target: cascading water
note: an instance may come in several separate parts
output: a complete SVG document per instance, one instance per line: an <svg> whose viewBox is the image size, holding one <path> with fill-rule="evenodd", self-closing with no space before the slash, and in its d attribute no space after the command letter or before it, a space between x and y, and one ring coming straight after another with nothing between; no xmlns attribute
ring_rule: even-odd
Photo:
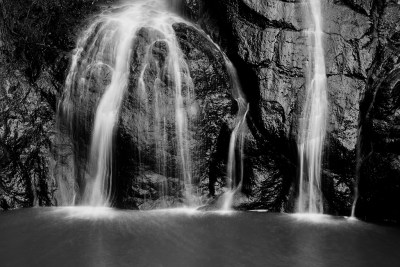
<svg viewBox="0 0 400 267"><path fill-rule="evenodd" d="M66 126L73 130L76 113L76 102L83 98L93 97L93 83L96 87L98 101L94 100L96 111L87 110L89 114L95 113L89 152L89 159L85 169L85 181L79 185L85 190L74 190L73 195L78 194L78 203L91 206L111 206L111 184L113 180L113 152L116 148L114 137L126 91L133 91L135 98L131 104L135 106L133 115L138 145L138 157L136 163L140 173L138 177L149 174L162 179L160 193L162 202L168 194L168 177L181 177L184 188L180 190L184 196L188 206L200 205L197 188L194 184L190 147L192 140L192 134L189 129L191 124L190 106L194 98L194 87L186 60L177 40L173 25L182 22L188 25L194 26L174 13L179 11L180 0L138 0L124 5L112 8L98 16L78 40L77 46L66 81L65 91L59 110ZM217 45L204 33L204 32L196 30L209 40L223 56L226 68L232 79L233 93L239 107L238 116L231 138L228 165L228 191L234 193L240 187L243 174L242 144L243 140L242 133L248 109L242 93L235 68ZM227 197L224 206L227 210L231 205L232 198ZM240 163L235 159L240 152ZM152 163L145 162L150 156ZM132 79L132 74L137 75L137 79ZM142 155L146 155L147 159L143 159ZM81 95L77 101L76 95ZM240 168L240 172L235 169Z"/></svg>
<svg viewBox="0 0 400 267"><path fill-rule="evenodd" d="M236 118L235 126L231 134L229 145L227 168L227 181L226 185L227 189L223 196L223 201L221 210L225 211L229 211L232 206L233 198L236 192L241 189L242 185L244 168L243 163L244 128L245 130L246 117L249 110L249 106L244 98L236 70L232 63L225 57L225 61L227 68L232 80L234 92L237 94L236 101L238 105L238 114ZM237 152L239 155L239 162L237 162L236 158Z"/></svg>
<svg viewBox="0 0 400 267"><path fill-rule="evenodd" d="M356 148L356 162L357 160L356 167L356 175L354 183L354 196L351 211L351 218L356 218L355 213L357 203L359 195L358 189L360 176L360 172L361 166L363 159L361 155L361 145L362 139L361 141L362 132L362 128L361 126L358 130L358 136Z"/></svg>
<svg viewBox="0 0 400 267"><path fill-rule="evenodd" d="M179 47L172 24L184 21L168 10L167 2L162 0L134 1L133 2L113 9L100 15L83 34L78 41L77 47L66 82L64 98L60 108L67 121L72 121L73 113L73 105L72 94L79 90L88 90L90 79L103 80L101 71L104 66L111 72L111 80L100 100L95 114L93 131L90 148L90 159L87 167L89 175L86 179L86 183L81 204L93 206L110 206L113 158L113 137L123 98L129 82L130 64L132 45L140 29L149 27L150 41L146 48L145 60L141 67L139 80L137 86L139 104L145 108L145 114L137 121L144 127L143 131L157 140L156 151L162 151L167 141L165 119L170 103L161 103L159 88L154 81L154 100L151 108L144 84L143 76L149 64L150 51L158 40L167 45L168 53L165 65L164 75L168 75L169 83L174 89L174 102L176 146L177 153L180 160L180 171L187 189L187 195L192 194L188 191L192 184L191 159L188 147L188 120L185 109L185 102L192 97L192 92L189 71L182 52ZM158 168L165 169L165 156L156 155ZM149 109L152 109L152 126L144 117L148 118ZM186 87L185 96L182 91L184 83Z"/></svg>
<svg viewBox="0 0 400 267"><path fill-rule="evenodd" d="M229 146L229 150L227 168L227 187L228 191L224 193L223 198L223 202L221 210L225 211L229 211L232 206L233 198L236 192L241 189L242 185L244 172L243 173L244 168L243 155L244 137L243 133L245 125L246 117L249 110L249 106L243 98L236 99L239 107L238 117L236 119L236 125L231 134ZM236 157L237 153L239 153L239 163L237 162Z"/></svg>
<svg viewBox="0 0 400 267"><path fill-rule="evenodd" d="M314 25L314 29L309 32L312 45L310 47L310 54L313 61L312 77L311 82L307 87L307 97L300 126L298 145L298 150L300 161L300 178L298 204L297 208L299 213L323 213L323 204L321 188L321 175L322 153L326 129L327 111L327 95L326 90L327 86L326 77L324 52L322 40L323 36L321 16L321 5L320 0L309 0L309 4Z"/></svg>

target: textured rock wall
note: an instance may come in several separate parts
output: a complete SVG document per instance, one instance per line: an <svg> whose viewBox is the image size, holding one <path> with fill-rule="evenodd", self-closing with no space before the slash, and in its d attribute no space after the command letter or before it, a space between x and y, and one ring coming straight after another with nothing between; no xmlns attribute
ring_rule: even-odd
<svg viewBox="0 0 400 267"><path fill-rule="evenodd" d="M305 97L305 86L309 78L308 67L311 63L307 30L312 25L305 1L297 1L219 0L212 3L200 1L190 14L223 47L238 66L247 96L251 104L250 118L248 120L250 131L247 150L248 162L252 166L246 175L251 176L255 184L250 195L252 204L274 210L292 210L296 195L297 175L296 171L297 157L296 146L297 130ZM400 27L397 12L399 5L398 1L368 1L346 0L340 1L322 0L322 10L325 52L328 81L329 113L327 137L324 149L323 180L323 190L327 212L335 214L349 214L355 193L353 184L357 179L359 169L357 163L357 145L359 140L360 108L367 100L366 93L371 85L377 62L383 62L382 53L391 41L386 40ZM382 197L381 202L391 203L390 209L399 211L399 204L395 204L396 192L385 190L389 187L399 188L396 177L397 164L391 160L392 178L380 182L382 190L374 189L376 180L361 172L359 177L360 183ZM377 199L369 201L359 214L360 216L368 210L369 205L375 205L377 211L380 205ZM382 166L374 168L378 172L385 173ZM395 127L395 120L391 119L388 127ZM396 65L392 64L389 68L392 72ZM398 153L394 153L389 156L397 158ZM375 99L370 101L370 105L375 105ZM388 87L395 88L395 81ZM381 212L379 216L384 217L385 212ZM387 101L379 105L387 105ZM386 93L387 99L391 95Z"/></svg>
<svg viewBox="0 0 400 267"><path fill-rule="evenodd" d="M379 39L379 46L377 55L368 77L366 91L361 103L360 157L359 174L359 197L356 209L356 215L368 220L400 222L400 134L399 130L400 122L400 104L399 100L400 92L400 6L395 0L380 7L381 16L378 24L377 35Z"/></svg>
<svg viewBox="0 0 400 267"><path fill-rule="evenodd" d="M52 146L55 135L55 116L58 96L62 90L71 50L74 48L77 35L81 26L90 14L99 10L99 6L94 5L99 1L41 1L23 0L19 1L1 0L0 5L0 209L6 210L15 208L58 204L55 196L58 186L52 172L54 163L52 153L57 149Z"/></svg>

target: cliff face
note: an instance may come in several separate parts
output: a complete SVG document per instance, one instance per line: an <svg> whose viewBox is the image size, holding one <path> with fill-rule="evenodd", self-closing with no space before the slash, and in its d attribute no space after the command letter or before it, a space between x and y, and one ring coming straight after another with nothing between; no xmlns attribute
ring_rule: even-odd
<svg viewBox="0 0 400 267"><path fill-rule="evenodd" d="M336 1L322 0L322 11L329 105L328 129L324 152L323 177L323 190L327 211L334 214L349 214L354 194L354 185L358 176L360 183L360 206L356 215L363 216L370 212L375 214L384 202L387 209L378 214L398 219L398 158L400 151L397 146L396 96L397 76L396 38L400 27L398 15L400 5L395 1ZM306 30L312 26L305 1L289 1L221 0L214 3L197 3L201 7L190 8L188 13L220 43L239 67L246 94L251 104L249 123L253 139L249 138L248 143L256 142L258 148L254 151L254 145L250 145L246 153L253 167L248 175L252 176L257 186L252 188L255 204L274 210L285 209L292 210L295 199L296 169L296 145L297 131L306 95L305 86L309 78L307 70L310 63L309 45ZM357 159L363 157L363 163L357 167ZM270 202L264 200L266 191ZM356 148L361 143L360 151ZM274 192L271 197L267 192Z"/></svg>
<svg viewBox="0 0 400 267"><path fill-rule="evenodd" d="M40 205L54 205L58 203L53 194L57 191L57 185L52 173L54 163L52 155L52 143L55 137L55 116L58 97L62 90L71 51L74 49L76 38L81 26L90 14L99 10L94 1L20 1L0 0L0 7L0 131L0 208L5 210L21 207L28 207Z"/></svg>
<svg viewBox="0 0 400 267"><path fill-rule="evenodd" d="M388 220L399 222L400 216L400 135L399 128L400 104L399 100L400 90L400 60L399 56L400 46L400 5L395 2L382 6L382 15L378 25L378 36L380 43L379 49L368 76L366 91L360 104L360 131L359 196L355 213L367 219L378 221L384 218Z"/></svg>
<svg viewBox="0 0 400 267"><path fill-rule="evenodd" d="M399 66L400 4L393 0L321 0L328 83L329 112L327 137L324 148L323 189L327 213L349 215L355 193L354 184L358 179L360 186L356 215L364 218L399 220L400 186L399 105ZM313 25L305 1L255 0L219 0L215 1L185 0L182 7L186 15L198 23L227 53L238 69L243 89L250 104L245 149L245 187L246 201L237 200L236 208L265 208L271 211L293 211L297 192L297 132L306 95L306 85L309 78L308 68L311 64L307 30ZM53 193L57 187L51 172L49 156L55 121L56 98L61 94L70 55L79 31L91 15L112 3L105 1L23 1L17 5L10 0L2 0L1 24L1 104L2 112L0 153L1 161L0 207L4 209L34 205L34 199L38 199L40 205L49 205L57 202ZM215 163L202 179L205 191L217 191L226 174L219 170L225 156L214 151ZM65 173L65 169L71 169L72 155L77 149L68 140L53 149L59 151L55 176ZM178 28L183 40L191 40L185 47L185 56L194 58L191 69L197 78L203 70L195 64L200 55L192 52L197 46L187 29ZM136 199L130 199L136 180L122 182L127 198L119 200L122 206L136 206L143 197L136 194ZM229 135L229 126L212 132L212 141ZM198 85L205 90L209 86L204 79L198 78ZM150 180L145 194L157 191ZM22 109L21 102L31 103ZM130 105L124 105L128 113ZM128 126L120 130L129 130Z"/></svg>

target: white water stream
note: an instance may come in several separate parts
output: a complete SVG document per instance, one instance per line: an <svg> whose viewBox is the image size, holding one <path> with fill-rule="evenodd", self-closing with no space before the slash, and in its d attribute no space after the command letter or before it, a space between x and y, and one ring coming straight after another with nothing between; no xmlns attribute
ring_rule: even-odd
<svg viewBox="0 0 400 267"><path fill-rule="evenodd" d="M99 15L78 40L76 49L66 81L64 97L60 107L72 129L74 109L74 102L77 94L83 97L90 97L89 91L93 89L93 79L98 84L104 84L105 74L109 71L110 80L99 100L95 114L90 147L90 154L86 169L83 194L78 204L93 206L108 206L112 205L111 192L113 177L113 152L115 144L114 137L124 97L128 88L133 87L130 83L130 72L137 71L138 77L135 90L139 109L133 116L138 129L138 135L143 145L139 145L139 170L141 166L141 153L148 153L150 144L155 143L154 154L155 168L154 172L168 178L171 161L169 153L176 153L178 175L183 181L186 206L199 206L196 187L193 183L192 158L190 148L191 137L188 128L190 124L187 107L194 98L194 90L188 66L173 29L173 24L181 22L192 25L177 15L181 2L176 0L138 0L127 2L123 5L111 8ZM237 190L235 180L237 176L243 177L243 159L236 163L235 156L237 146L242 147L243 139L241 133L248 109L242 93L235 68L215 43L214 44L224 56L226 67L231 76L233 87L233 94L239 105L238 117L231 138L228 165L228 180L227 185L230 192ZM131 68L133 53L141 53L133 50L133 45L139 37L147 40L143 52L143 60L135 70ZM162 64L154 57L153 48L160 43L164 43L167 52L165 60ZM146 73L155 59L157 63L157 77L151 84L146 79ZM171 135L168 124L171 114L174 114L175 128L174 134ZM167 194L167 180L159 190L162 197ZM229 197L223 207L230 207L232 201ZM139 36L142 29L147 29L146 37ZM241 174L236 174L236 164L241 164L240 168ZM161 82L166 76L168 89ZM200 33L212 41L205 33L199 30ZM171 140L176 143L171 146Z"/></svg>
<svg viewBox="0 0 400 267"><path fill-rule="evenodd" d="M320 0L309 0L309 5L314 26L313 30L309 31L311 44L310 49L310 55L313 60L312 71L312 78L310 83L307 87L307 97L300 126L298 145L298 149L300 161L300 177L298 207L298 212L303 213L323 213L323 202L321 188L321 175L322 153L326 130L327 110L327 87L323 41L321 6Z"/></svg>
<svg viewBox="0 0 400 267"><path fill-rule="evenodd" d="M138 0L112 9L100 15L82 35L78 41L77 47L66 82L64 101L62 107L67 115L70 111L72 103L71 92L88 89L88 81L85 77L94 76L100 80L100 73L93 73L94 66L103 65L108 66L112 74L111 81L105 90L97 107L92 135L89 166L89 175L86 179L86 186L82 204L93 206L109 206L111 193L113 154L113 138L122 103L129 81L132 46L139 30L143 28L148 28L155 31L149 31L151 43L146 49L148 53L156 41L162 41L168 45L168 56L165 63L171 84L174 88L175 94L174 106L175 110L177 148L180 160L180 169L185 185L192 185L191 162L188 146L187 128L188 124L184 103L186 98L191 98L190 92L183 96L182 92L183 74L189 74L188 68L174 32L172 25L183 20L170 11L167 1L159 0ZM158 92L155 92L154 110L154 117L156 121L152 130L158 143L158 148L162 148L166 141L165 132L165 110L157 98ZM138 97L148 110L149 100L143 79L143 75L148 65L146 61L142 66L138 84ZM161 169L165 163L159 163ZM155 91L160 88L155 85Z"/></svg>

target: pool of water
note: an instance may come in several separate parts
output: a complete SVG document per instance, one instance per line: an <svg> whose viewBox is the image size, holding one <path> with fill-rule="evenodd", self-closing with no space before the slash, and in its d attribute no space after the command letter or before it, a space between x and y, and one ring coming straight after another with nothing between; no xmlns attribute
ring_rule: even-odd
<svg viewBox="0 0 400 267"><path fill-rule="evenodd" d="M327 216L308 216L259 212L204 212L186 209L149 211L126 211L104 208L68 207L64 208L33 208L0 213L0 266L400 266L400 228L380 226L346 218Z"/></svg>

